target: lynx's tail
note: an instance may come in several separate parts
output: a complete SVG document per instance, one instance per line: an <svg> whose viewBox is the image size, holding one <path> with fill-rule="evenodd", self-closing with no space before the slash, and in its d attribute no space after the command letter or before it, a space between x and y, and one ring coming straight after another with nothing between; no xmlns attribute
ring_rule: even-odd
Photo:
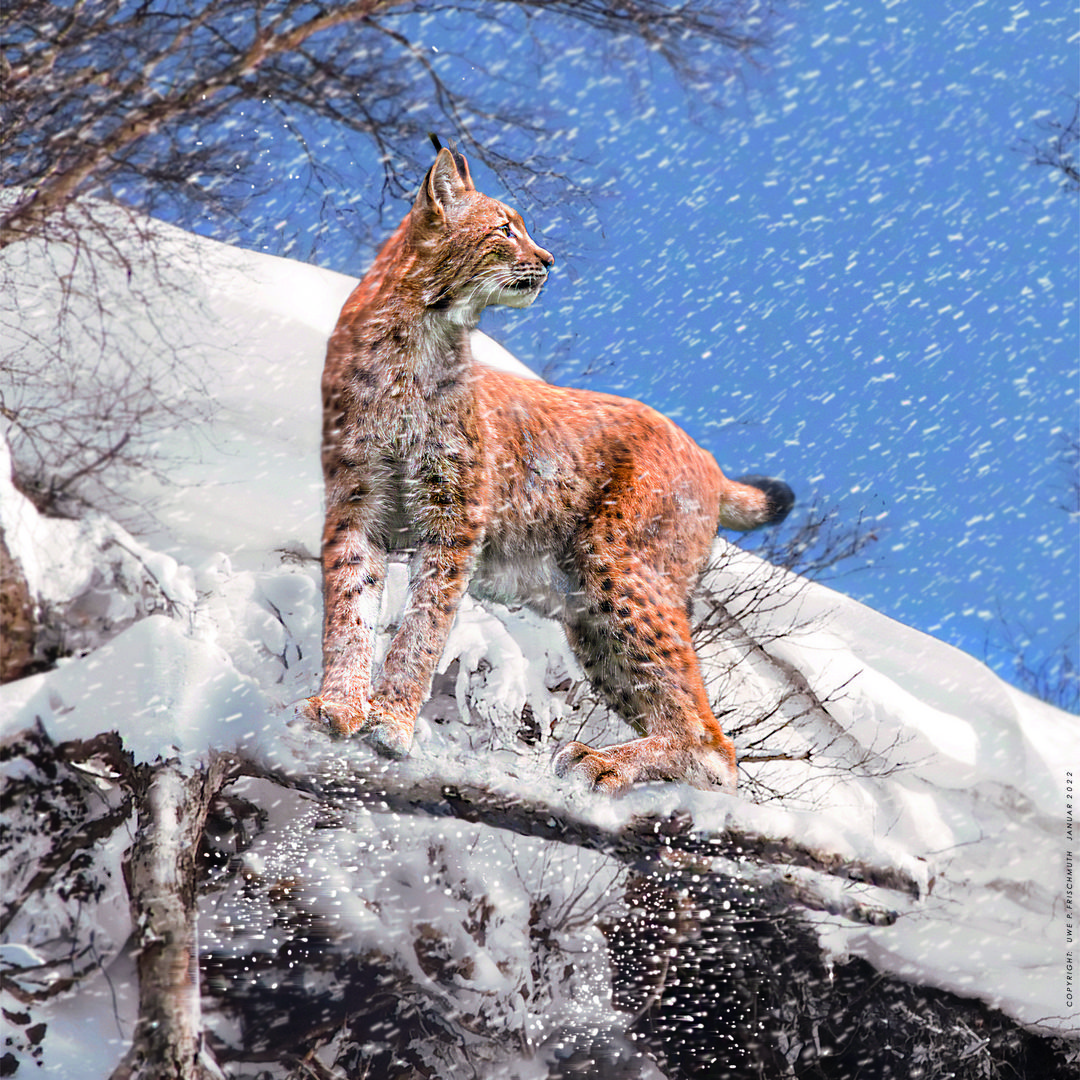
<svg viewBox="0 0 1080 1080"><path fill-rule="evenodd" d="M730 480L721 500L719 519L719 528L747 531L764 526L779 524L787 517L795 502L795 495L789 485L780 479L752 474Z"/></svg>

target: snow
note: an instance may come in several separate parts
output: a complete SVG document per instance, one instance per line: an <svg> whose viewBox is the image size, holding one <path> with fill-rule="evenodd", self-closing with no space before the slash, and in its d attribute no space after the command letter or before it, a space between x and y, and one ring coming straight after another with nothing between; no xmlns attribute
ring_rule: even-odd
<svg viewBox="0 0 1080 1080"><path fill-rule="evenodd" d="M458 615L409 761L382 768L469 779L567 807L597 823L623 824L634 814L689 810L701 830L731 823L904 871L923 885L921 897L887 896L901 917L892 926L868 926L821 912L809 913L833 955L861 955L883 971L986 1000L1033 1028L1063 1033L1078 1030L1080 1013L1066 1011L1064 922L1066 770L1080 767L1080 729L1074 719L1011 688L971 657L821 586L797 579L719 541L711 584L763 650L748 650L736 634L701 646L706 672L739 714L776 700L779 721L765 748L811 759L744 765L744 798L651 784L612 804L556 781L547 769L551 743L610 729L611 716L576 708L582 678L556 624L527 610L466 598ZM78 522L44 518L0 475L0 523L38 599L73 611L99 597L83 653L0 691L0 734L10 735L40 722L57 742L117 730L136 761L176 758L190 768L215 747L269 758L297 753L289 704L318 688L321 607L316 553L321 525L318 388L324 342L352 280L306 265L205 243L190 268L193 301L188 335L202 344L219 411L199 440L178 429L172 451L188 459L164 482L147 474L129 479L125 496L154 513L138 518L139 539L102 513ZM571 1015L600 1028L612 1014L603 939L593 923L573 913L609 905L605 857L574 849L555 873L540 842L417 816L404 831L386 816L357 809L347 831L317 830L313 805L298 797L280 804L244 861L252 876L273 880L304 866L309 903L363 951L380 948L408 923L423 929L439 971L485 1015L485 1001L514 999L511 973L531 970L521 926L539 881L546 880L563 934L583 955L577 985L526 1018L490 1013L492 1031L521 1022L538 1043ZM43 1075L104 1076L123 1050L116 1024L131 1032L131 971L121 991L97 985L50 1003ZM200 932L222 954L251 947L239 927L260 925L240 891L204 900ZM119 888L120 848L101 854L116 882L94 911L101 954L122 966L127 917ZM4 965L31 969L68 916L61 908L9 929ZM821 708L782 699L786 664L803 673ZM392 566L381 621L392 624L405 598L404 566ZM436 995L447 993L430 960L413 952L411 977ZM463 929L477 918L470 896L494 900L482 944ZM514 738L527 702L545 739L531 748ZM482 360L514 369L517 361L480 334L474 348ZM162 253L190 259L191 237L165 229ZM126 553L107 583L94 573L108 551ZM86 1032L96 1026L110 1042L86 1059ZM327 750L313 735L301 751L317 758ZM366 767L376 767L361 745L347 752ZM847 894L875 896L875 890L847 882ZM432 849L446 864L432 879ZM784 796L757 805L755 791ZM451 895L445 882L470 883Z"/></svg>

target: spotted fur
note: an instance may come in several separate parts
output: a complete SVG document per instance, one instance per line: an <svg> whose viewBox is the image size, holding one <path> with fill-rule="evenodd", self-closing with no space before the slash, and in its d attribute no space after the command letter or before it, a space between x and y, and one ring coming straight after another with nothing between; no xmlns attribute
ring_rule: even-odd
<svg viewBox="0 0 1080 1080"><path fill-rule="evenodd" d="M417 713L425 698L465 587L521 598L562 616L570 644L593 684L642 737L602 750L571 742L555 758L556 773L578 772L596 787L619 793L638 780L666 779L735 791L736 751L712 714L691 640L686 601L705 563L717 526L747 530L783 518L793 501L787 485L761 477L728 480L711 457L669 420L640 402L520 378L473 363L468 335L489 303L523 307L536 299L553 257L532 241L518 213L476 191L463 158L441 149L413 207L344 307L329 344L323 381L324 423L323 458L327 497L323 552L325 602L324 677L320 694L307 700L305 713L340 736L362 735L385 755L402 757L410 748ZM380 669L373 673L375 626L389 553L403 549L412 552L409 596L404 614Z"/></svg>

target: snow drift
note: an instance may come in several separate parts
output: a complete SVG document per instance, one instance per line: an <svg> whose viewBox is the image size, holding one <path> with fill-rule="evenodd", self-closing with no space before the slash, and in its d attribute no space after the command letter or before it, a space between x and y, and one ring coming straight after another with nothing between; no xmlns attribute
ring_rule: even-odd
<svg viewBox="0 0 1080 1080"><path fill-rule="evenodd" d="M613 828L639 815L689 813L704 832L728 823L896 869L920 886L917 898L845 881L836 902L806 913L832 956L862 955L880 970L986 1001L1038 1031L1075 1033L1080 1013L1066 986L1066 782L1080 760L1076 720L1013 689L972 658L821 586L794 578L720 541L698 605L701 659L743 756L740 799L652 784L611 805L555 780L546 767L552 748L569 738L617 738L620 721L592 700L557 625L529 611L465 599L452 631L410 761L386 766L361 747L332 746L287 729L290 703L316 690L320 666L318 386L325 340L353 280L314 267L226 248L162 228L156 249L184 290L160 301L184 309L187 347L199 350L217 416L204 431L162 435L160 449L178 462L165 477L135 471L110 510L73 521L45 518L11 484L6 461L0 463L0 523L35 596L63 618L71 657L0 690L0 730L8 740L35 730L57 744L116 731L136 763L172 759L194 769L212 749L237 751L257 762L335 761L385 777L464 778ZM233 877L200 900L199 945L219 978L269 993L255 958L299 911L358 956L392 954L401 995L428 993L449 1014L473 1018L462 1054L484 1075L546 1076L534 1052L560 1025L612 1023L611 971L597 914L618 918L617 867L602 853L426 819L355 809L342 828L326 828L326 808L253 779L238 783L236 799L253 808L250 842L231 849ZM108 767L82 771L77 793L57 798L111 822L94 848L84 891L43 891L40 901L12 906L0 957L17 996L70 980L33 1012L47 1032L38 1042L24 1036L14 1052L49 1076L106 1077L130 1040L135 1007L122 859L136 824ZM46 841L29 806L14 806L4 866L4 896L26 900ZM895 912L891 925L872 925L835 914L854 895ZM404 597L404 567L396 566L383 599L383 626L392 625ZM18 787L36 768L26 748L5 761L5 785ZM125 305L125 282L117 279L107 306L120 323L150 317ZM46 333L54 312L45 305L20 319L28 340ZM496 343L478 334L474 347L483 363L517 365ZM535 923L543 917L554 946L537 959ZM555 979L543 966L575 955L574 973ZM431 1068L449 1068L455 1060L431 1049ZM44 271L30 259L20 272L29 283ZM218 1036L228 1042L228 1020L218 1017Z"/></svg>

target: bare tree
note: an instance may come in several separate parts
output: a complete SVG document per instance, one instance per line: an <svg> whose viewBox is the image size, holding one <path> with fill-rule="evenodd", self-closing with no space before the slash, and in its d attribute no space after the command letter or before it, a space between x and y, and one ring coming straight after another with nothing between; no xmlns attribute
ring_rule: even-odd
<svg viewBox="0 0 1080 1080"><path fill-rule="evenodd" d="M0 363L0 425L11 445L17 480L49 512L68 512L74 498L98 502L123 470L154 465L159 431L208 417L212 406L177 334L191 297L175 290L153 214L228 240L249 209L253 191L270 187L284 170L306 181L304 199L321 207L324 233L366 244L381 226L380 214L415 176L427 151L426 131L437 125L513 185L526 183L564 195L573 179L559 176L557 155L546 149L543 105L509 107L503 77L453 78L455 58L425 45L425 18L474 19L478 43L490 28L530 43L537 61L558 63L560 54L542 44L558 26L589 35L612 61L655 54L678 71L696 96L706 96L743 57L760 49L769 37L770 9L753 0L614 0L515 0L505 3L386 0L201 0L179 4L161 0L14 0L0 8L0 248L1 330L6 345ZM343 176L335 160L375 161L373 177L359 168ZM118 341L111 308L139 314L121 322L132 340ZM272 128L274 173L264 165ZM333 152L322 149L328 125L334 131ZM175 311L161 312L165 296L175 298Z"/></svg>
<svg viewBox="0 0 1080 1080"><path fill-rule="evenodd" d="M1039 123L1045 137L1039 142L1025 139L1023 145L1033 164L1042 167L1048 167L1061 175L1063 192L1080 192L1080 164L1076 157L1077 148L1080 143L1080 98L1074 102L1071 117L1068 121L1052 120Z"/></svg>
<svg viewBox="0 0 1080 1080"><path fill-rule="evenodd" d="M752 541L739 544L767 562L811 580L826 581L867 568L873 564L873 559L864 556L853 566L849 561L860 556L879 540L879 528L866 521L860 510L854 522L841 520L839 507L824 507L817 498L803 511L801 520L785 523L785 527L765 533L757 545ZM848 564L841 570L837 569L841 563Z"/></svg>
<svg viewBox="0 0 1080 1080"><path fill-rule="evenodd" d="M431 1035L489 1037L483 1020L492 1003L482 1001L476 1016L453 1017L453 986L470 961L449 953L436 928L422 923L414 946L419 965L434 983L418 987L389 955L349 957L349 949L323 948L335 936L331 926L320 926L312 871L300 864L284 877L241 856L251 837L219 850L214 828L236 833L243 818L265 818L266 806L301 791L323 829L343 829L357 812L453 822L456 830L478 828L548 846L559 882L564 882L568 854L576 850L603 856L556 901L539 889L529 921L537 967L531 992L542 998L547 983L564 979L574 963L566 959L541 972L547 951L560 951L559 939L587 927L618 899L609 888L629 870L672 884L738 873L772 903L825 911L854 922L888 926L897 919L889 901L921 896L927 885L903 867L821 850L792 836L773 836L723 815L706 828L688 813L643 817L619 811L605 800L571 806L557 793L550 799L530 798L509 786L479 784L452 766L440 777L415 778L328 761L274 768L244 756L213 753L205 764L183 768L177 760L135 766L115 734L55 745L39 727L0 742L0 758L24 763L10 791L10 807L21 806L0 849L18 870L0 915L0 928L21 932L50 890L93 907L105 890L96 857L105 839L135 827L135 838L122 863L138 971L138 1021L128 1050L113 1072L113 1080L219 1080L231 1058L249 1058L207 1032L199 988L241 1014L256 1009L272 1039L254 1058L298 1066L292 1077L342 1075L299 1067L335 1037L341 1018L328 1023L314 1006L293 1020L276 981L247 1003L242 968L232 966L228 955L200 958L196 930L199 892L236 888L268 897L274 926L290 946L255 963L284 963L311 971L344 964L358 1000L365 999L364 980L374 978L392 1011L419 1012ZM16 964L5 971L5 986L26 1010L25 1037L32 1041L37 1008L94 976L101 961L93 947L93 926L74 902L80 921L25 969ZM50 804L58 826L45 846L31 809ZM460 865L439 869L440 851L431 848L432 874L460 892ZM494 908L485 901L470 905L478 945ZM358 1038L370 1033L372 996L359 1011ZM233 786L245 776L259 778L246 797ZM444 1003L434 984L448 987ZM850 891L855 882L874 890ZM220 872L207 872L217 858Z"/></svg>
<svg viewBox="0 0 1080 1080"><path fill-rule="evenodd" d="M379 155L385 189L398 190L431 119L426 102L469 151L498 170L545 168L544 154L506 149L508 131L525 131L532 142L544 131L536 108L515 112L501 104L497 80L451 81L430 49L423 48L417 15L447 10L431 0L336 0L314 5L292 0L210 0L181 4L112 0L59 4L41 0L6 4L0 23L4 45L0 181L18 192L0 214L0 249L26 236L55 231L64 224L68 206L90 195L109 196L148 212L165 203L224 216L250 193L258 146L233 132L253 130L271 121L287 127L299 156L316 176L330 168L313 147L312 123L330 121L341 134L356 137ZM765 42L769 9L754 0L693 0L679 5L656 0L515 0L500 4L459 0L452 9L478 21L510 24L526 35L531 19L551 20L576 33L590 32L611 51L634 45L659 55L689 79L704 61L750 52Z"/></svg>
<svg viewBox="0 0 1080 1080"><path fill-rule="evenodd" d="M1015 615L1008 612L998 605L995 630L987 636L983 653L989 655L991 651L1003 650L1012 657L1013 682L1023 690L1043 701L1074 714L1080 713L1080 672L1077 660L1077 646L1080 633L1075 628L1062 638L1055 647L1034 645L1029 631ZM1068 517L1072 528L1080 523L1080 436L1074 434L1061 436L1059 460L1065 479L1057 489L1063 494L1057 505ZM1068 583L1071 589L1075 597L1075 583Z"/></svg>
<svg viewBox="0 0 1080 1080"><path fill-rule="evenodd" d="M10 445L15 481L40 509L58 515L78 515L80 502L99 504L107 496L115 506L118 482L134 469L155 469L160 473L168 464L157 445L163 433L179 426L209 420L215 408L204 386L203 360L187 329L202 302L190 285L200 277L191 271L199 258L198 249L175 230L167 237L159 224L134 212L92 200L65 207L62 237L32 237L0 254L0 335L5 343L0 358L0 432Z"/></svg>

